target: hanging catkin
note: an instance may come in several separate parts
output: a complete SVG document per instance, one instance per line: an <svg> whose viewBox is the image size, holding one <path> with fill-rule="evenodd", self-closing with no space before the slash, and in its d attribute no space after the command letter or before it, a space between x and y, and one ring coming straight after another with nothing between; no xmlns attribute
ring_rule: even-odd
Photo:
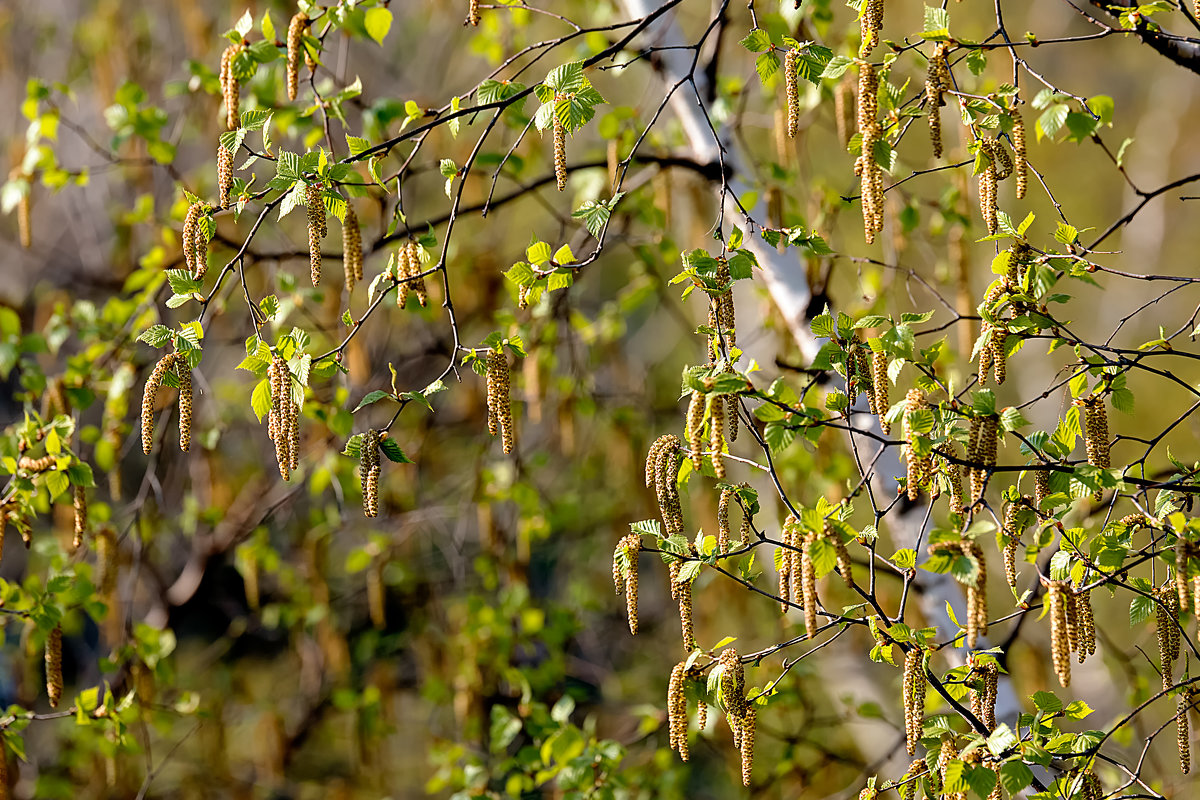
<svg viewBox="0 0 1200 800"><path fill-rule="evenodd" d="M906 738L906 747L909 755L913 755L922 733L927 679L923 667L923 652L914 646L906 655L903 672L903 692Z"/></svg>
<svg viewBox="0 0 1200 800"><path fill-rule="evenodd" d="M950 77L946 54L949 46L942 41L934 44L934 50L928 62L925 87L926 101L929 105L928 121L934 158L940 158L943 151L940 108L945 105L944 92L950 88Z"/></svg>
<svg viewBox="0 0 1200 800"><path fill-rule="evenodd" d="M566 129L557 112L557 102L563 99L561 95L555 95L555 102L556 106L552 115L553 151L555 173L557 188L560 192L565 191L567 180L566 149Z"/></svg>
<svg viewBox="0 0 1200 800"><path fill-rule="evenodd" d="M691 395L686 420L686 434L692 463L695 471L699 472L702 468L704 443L703 432L704 419L706 409L705 396L702 392L694 390Z"/></svg>
<svg viewBox="0 0 1200 800"><path fill-rule="evenodd" d="M687 666L683 661L674 666L669 681L667 701L668 727L669 731L670 747L678 752L682 761L686 762L689 758L687 734L688 723L686 701L684 690L684 683Z"/></svg>
<svg viewBox="0 0 1200 800"><path fill-rule="evenodd" d="M797 68L798 64L798 54L795 48L789 48L785 53L783 66L784 72L787 109L787 136L794 139L797 135L799 119L799 97Z"/></svg>
<svg viewBox="0 0 1200 800"><path fill-rule="evenodd" d="M226 124L228 130L236 130L239 126L240 85L233 71L233 61L244 48L242 42L230 44L223 52L220 64L219 81L226 110Z"/></svg>
<svg viewBox="0 0 1200 800"><path fill-rule="evenodd" d="M302 13L298 13L291 18L288 30L287 39L286 78L288 100L293 101L297 98L300 55L303 34L309 23L307 16Z"/></svg>
<svg viewBox="0 0 1200 800"><path fill-rule="evenodd" d="M514 441L513 420L511 410L510 387L510 373L508 361L503 351L489 350L487 354L487 396L489 411L489 421L494 420L502 440L502 449L505 454L513 453ZM489 432L495 433L489 424Z"/></svg>
<svg viewBox="0 0 1200 800"><path fill-rule="evenodd" d="M72 551L77 550L82 545L87 526L87 504L86 491L82 485L76 485L73 489L74 535L72 546ZM2 539L0 539L0 548L2 548Z"/></svg>
<svg viewBox="0 0 1200 800"><path fill-rule="evenodd" d="M873 243L876 233L882 230L883 218L883 198L881 169L874 157L875 143L881 139L882 129L878 120L878 76L872 64L860 64L859 79L857 123L862 145L860 154L855 164L855 174L859 176L865 239L868 244Z"/></svg>
<svg viewBox="0 0 1200 800"><path fill-rule="evenodd" d="M149 455L153 445L154 413L157 393L167 372L172 366L178 356L174 354L166 354L158 361L147 381L145 386L141 410L141 432L142 446L144 454Z"/></svg>
<svg viewBox="0 0 1200 800"><path fill-rule="evenodd" d="M322 262L321 241L327 234L327 218L321 188L316 184L311 183L306 186L306 204L308 215L308 234L311 280L314 288L320 283Z"/></svg>
<svg viewBox="0 0 1200 800"><path fill-rule="evenodd" d="M62 668L62 630L60 625L56 625L50 632L46 640L44 654L47 692L50 706L53 708L57 707L61 699L64 687Z"/></svg>
<svg viewBox="0 0 1200 800"><path fill-rule="evenodd" d="M726 414L725 398L721 395L710 395L708 401L708 411L710 419L710 440L711 458L715 476L719 480L725 480L726 474L724 459L726 425L725 412Z"/></svg>
<svg viewBox="0 0 1200 800"><path fill-rule="evenodd" d="M18 200L17 211L19 241L22 248L29 250L32 246L32 229L31 200L32 186L28 186L20 195Z"/></svg>
<svg viewBox="0 0 1200 800"><path fill-rule="evenodd" d="M348 204L342 225L343 258L345 285L347 292L351 291L357 281L363 278L363 259L361 231L356 214L352 206Z"/></svg>
<svg viewBox="0 0 1200 800"><path fill-rule="evenodd" d="M628 624L632 635L636 635L638 631L638 592L639 588L638 555L640 548L640 537L635 533L630 532L619 541L614 552L613 567L613 579L617 594L625 593Z"/></svg>
<svg viewBox="0 0 1200 800"><path fill-rule="evenodd" d="M996 159L992 151L991 140L981 137L978 141L980 150L985 156L985 167L978 175L978 185L980 209L988 234L995 234L998 228L997 201L997 180Z"/></svg>
<svg viewBox="0 0 1200 800"><path fill-rule="evenodd" d="M361 447L359 469L365 517L372 518L378 516L378 486L381 469L380 464L379 450L380 434L376 429L369 429L363 436Z"/></svg>
<svg viewBox="0 0 1200 800"><path fill-rule="evenodd" d="M480 21L480 17L479 0L469 0L468 13L466 23L472 26L478 26Z"/></svg>
<svg viewBox="0 0 1200 800"><path fill-rule="evenodd" d="M859 19L860 23L860 33L861 41L859 53L860 58L868 57L879 42L878 32L882 29L884 0L863 0Z"/></svg>
<svg viewBox="0 0 1200 800"><path fill-rule="evenodd" d="M1083 406L1084 414L1083 430L1087 460L1091 466L1106 469L1110 468L1109 435L1106 407L1103 397L1090 397L1075 401ZM1100 502L1103 496L1103 491L1098 489L1093 494L1093 502Z"/></svg>
<svg viewBox="0 0 1200 800"><path fill-rule="evenodd" d="M1024 122L1018 109L1014 107L1010 112L1012 119L1012 130L1011 137L1014 153L1015 183L1015 195L1017 199L1022 199L1026 196L1028 181L1028 166L1026 160L1027 151Z"/></svg>
<svg viewBox="0 0 1200 800"><path fill-rule="evenodd" d="M193 416L193 395L192 370L186 355L179 354L175 361L175 371L179 385L179 444L181 451L188 452L190 448Z"/></svg>
<svg viewBox="0 0 1200 800"><path fill-rule="evenodd" d="M815 568L811 553L811 547L816 538L816 533L809 532L804 535L799 567L800 577L800 591L803 608L806 633L807 638L812 639L817 631L817 609L818 601Z"/></svg>
<svg viewBox="0 0 1200 800"><path fill-rule="evenodd" d="M931 472L932 464L931 455L918 455L916 444L917 435L912 424L911 415L926 409L924 394L919 389L913 388L907 394L905 400L905 412L903 417L904 455L907 467L906 490L909 501L917 500L921 485L927 481Z"/></svg>
<svg viewBox="0 0 1200 800"><path fill-rule="evenodd" d="M718 531L716 542L716 551L721 554L729 550L731 534L729 516L730 503L735 494L735 490L727 487L722 489L719 499L717 511Z"/></svg>
<svg viewBox="0 0 1200 800"><path fill-rule="evenodd" d="M1069 687L1071 678L1070 643L1067 627L1067 597L1068 587L1063 581L1050 581L1047 587L1047 601L1050 620L1050 630L1053 665L1061 686L1065 688Z"/></svg>
<svg viewBox="0 0 1200 800"><path fill-rule="evenodd" d="M223 146L219 144L217 150L218 186L220 208L227 208L230 204L230 193L233 182L233 155Z"/></svg>

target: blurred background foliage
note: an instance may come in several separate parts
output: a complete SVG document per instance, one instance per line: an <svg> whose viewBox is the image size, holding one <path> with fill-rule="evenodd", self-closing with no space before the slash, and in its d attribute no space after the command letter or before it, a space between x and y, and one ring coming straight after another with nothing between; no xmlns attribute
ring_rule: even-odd
<svg viewBox="0 0 1200 800"><path fill-rule="evenodd" d="M567 288L522 311L502 272L523 258L531 237L588 253L588 236L569 211L607 195L609 147L626 153L663 98L649 60L588 75L609 102L571 143L568 204L550 189L549 137L527 136L500 172L495 210L461 216L447 256L461 338L470 347L494 331L521 336L530 355L513 363L519 450L510 458L484 432L484 382L467 368L427 409L410 404L390 432L414 464L384 463L380 517L363 519L356 462L339 454L350 433L386 424L397 407L389 400L350 414L369 390L424 388L456 355L436 284L428 309L383 309L344 351L347 374L310 389L302 423L302 469L287 485L276 477L266 434L249 409L253 378L236 370L250 327L240 289L230 280L207 311L192 453L159 444L149 460L138 453L135 406L155 354L135 337L151 323L193 320L197 307L167 308L163 269L181 264L178 232L187 206L178 188L215 195L221 37L246 11L282 33L294 8L285 2L18 0L0 9L0 137L15 174L34 171L32 248L19 248L15 215L0 218L0 417L13 452L26 413L74 416L70 447L95 466L91 525L113 530L118 576L97 576L101 536L72 554L69 493L51 505L43 492L28 552L10 533L0 568L10 606L63 609L67 698L106 714L48 715L40 673L45 625L7 614L0 701L44 713L5 729L16 795L24 797L413 797L425 795L724 797L739 783L737 759L713 717L685 766L667 748L664 701L679 626L659 559L642 554L642 633L631 638L608 572L612 549L630 522L654 516L654 496L642 485L643 454L658 434L682 429L681 369L704 360L704 303L670 285L684 251L710 244L716 209L705 165L688 165L684 135L669 118L650 131L643 153L684 164L636 162L604 253ZM850 157L837 139L831 84L804 87L801 137L777 142L778 82L762 88L739 40L752 25L742 3L730 4L711 114L731 126L779 226L810 225L837 253L796 255L817 297L853 314L939 309L928 285L970 309L992 278L965 171L932 173L889 195L889 229L873 249L862 246ZM362 94L345 102L346 131L376 141L396 134L411 102L426 110L466 92L514 51L569 30L555 14L595 26L623 19L611 2L556 2L552 14L489 7L477 29L462 26L466 2L404 0L382 45L370 40L360 14L324 43L325 89L361 81ZM849 797L900 739L897 670L864 659L870 638L856 630L859 647L797 664L762 717L755 793L765 796ZM1197 116L1193 76L1116 37L1030 51L1037 67L1080 96L1111 95L1118 113L1110 139L1132 138L1124 166L1148 187L1200 168L1188 134ZM326 240L328 283L308 288L304 224L295 216L265 226L246 255L247 292L280 298L279 329L303 328L321 353L345 337L337 234ZM1137 198L1092 145L1035 142L1029 153L1078 227L1105 227ZM745 653L795 635L796 621L733 584L704 575L694 601L702 648L733 635ZM442 243L447 205L438 159L464 163L484 120L467 118L458 137L435 127L403 179L407 226ZM1108 266L1186 270L1198 246L1187 203L1163 199L1122 231ZM806 503L841 497L858 477L842 440L829 436L778 458L778 477ZM738 287L743 346L766 371L800 381L801 356L764 294ZM284 101L282 59L242 86L243 107L276 107L272 135L293 152L325 142L320 113ZM858 35L853 12L828 1L758 4L759 25L843 48ZM1147 688L1117 647L1078 678L1106 719ZM1138 283L1119 296L1080 287L1077 333L1095 336L1157 292ZM363 189L354 200L368 246L368 280L385 266L393 204ZM1017 7L1007 24L1049 38L1090 32L1067 2ZM464 208L483 203L494 170L526 121L511 115L505 133L487 144L463 192ZM1029 357L1001 392L1002 404L1044 388L1062 362ZM1053 680L1041 640L1012 653L1025 695ZM560 46L525 78L610 46L613 34L595 31ZM218 217L213 263L224 263L245 239L255 212ZM1164 393L1122 431L1151 436L1191 399ZM992 29L991 9L952 5L957 35L982 40ZM888 38L920 32L921 3L888 3ZM715 525L715 495L695 489L685 499L690 532ZM1156 319L1182 321L1193 308L1171 297L1125 332L1151 337ZM970 332L950 335L946 374L966 374ZM685 2L679 18L696 34L713 18L709 3ZM979 80L982 93L1011 78L999 57ZM172 436L172 391L163 392L157 439ZM1027 209L1051 221L1055 204L1038 191ZM912 170L929 166L920 143L900 156ZM1124 636L1124 608L1097 607ZM357 319L367 306L360 288L348 305ZM764 520L779 515L763 482ZM385 161L385 175L399 169L407 150Z"/></svg>

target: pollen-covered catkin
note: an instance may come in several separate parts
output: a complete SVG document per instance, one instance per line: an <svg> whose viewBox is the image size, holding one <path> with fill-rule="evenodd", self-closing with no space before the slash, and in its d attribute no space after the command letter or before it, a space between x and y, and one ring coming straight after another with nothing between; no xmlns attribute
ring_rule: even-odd
<svg viewBox="0 0 1200 800"><path fill-rule="evenodd" d="M745 684L744 669L737 650L728 646L719 654L718 661L721 672L719 686L719 692L725 708L727 722L733 735L734 745L740 749L743 720L748 706L745 696Z"/></svg>
<svg viewBox="0 0 1200 800"><path fill-rule="evenodd" d="M1016 587L1016 557L1022 531L1018 529L1018 512L1022 505L1022 501L1014 501L1007 505L1003 519L1002 530L1004 537L1005 545L1003 553L1004 568L1007 585L1015 591Z"/></svg>
<svg viewBox="0 0 1200 800"><path fill-rule="evenodd" d="M981 418L978 424L978 436L975 443L975 452L967 458L979 465L972 468L971 479L971 494L972 504L976 503L982 498L988 478L989 468L996 464L997 448L997 440L999 432L999 415L992 414Z"/></svg>
<svg viewBox="0 0 1200 800"><path fill-rule="evenodd" d="M881 350L873 350L871 359L872 373L872 392L875 411L879 418L882 432L886 435L890 433L890 425L885 417L890 409L889 393L888 362L887 354Z"/></svg>
<svg viewBox="0 0 1200 800"><path fill-rule="evenodd" d="M181 451L188 452L190 448L193 416L193 387L191 366L186 356L179 354L175 362L175 371L179 385L179 444Z"/></svg>
<svg viewBox="0 0 1200 800"><path fill-rule="evenodd" d="M672 434L665 434L655 441L648 452L646 466L646 484L654 486L664 529L668 536L682 531L682 515L677 486L679 439Z"/></svg>
<svg viewBox="0 0 1200 800"><path fill-rule="evenodd" d="M167 354L158 361L145 385L141 410L141 431L143 453L149 456L153 443L154 413L157 394L167 370L171 368L177 356L176 354Z"/></svg>
<svg viewBox="0 0 1200 800"><path fill-rule="evenodd" d="M996 727L995 706L998 688L998 668L995 662L989 661L974 665L980 683L980 690L972 689L972 711L983 723L986 728L990 731Z"/></svg>
<svg viewBox="0 0 1200 800"><path fill-rule="evenodd" d="M698 472L702 469L704 440L703 435L703 428L705 412L705 396L702 392L694 390L691 395L686 420L686 434L694 470Z"/></svg>
<svg viewBox="0 0 1200 800"><path fill-rule="evenodd" d="M798 53L795 48L789 48L785 53L783 65L785 82L785 88L787 107L787 134L789 138L795 138L798 132L799 112L798 69Z"/></svg>
<svg viewBox="0 0 1200 800"><path fill-rule="evenodd" d="M380 439L379 432L375 429L369 429L363 436L361 447L359 469L365 516L371 518L378 516L378 485L380 474L379 443Z"/></svg>
<svg viewBox="0 0 1200 800"><path fill-rule="evenodd" d="M289 25L286 43L287 43L286 73L287 93L289 101L293 101L297 98L300 55L303 34L309 23L308 17L302 13L298 13L292 17Z"/></svg>
<svg viewBox="0 0 1200 800"><path fill-rule="evenodd" d="M716 551L721 554L729 549L731 533L729 521L729 512L731 500L736 493L732 488L723 488L719 498L717 511L718 531L716 545Z"/></svg>
<svg viewBox="0 0 1200 800"><path fill-rule="evenodd" d="M46 640L44 654L47 692L50 706L53 708L57 707L61 699L64 687L62 668L62 630L60 625L56 625L50 632Z"/></svg>
<svg viewBox="0 0 1200 800"><path fill-rule="evenodd" d="M234 73L233 66L233 61L244 48L242 42L230 44L223 52L220 64L219 77L220 86L226 110L226 124L228 130L236 130L239 126L240 84Z"/></svg>
<svg viewBox="0 0 1200 800"><path fill-rule="evenodd" d="M230 192L232 188L233 176L233 157L224 146L218 145L217 152L218 186L220 208L227 208L230 204Z"/></svg>
<svg viewBox="0 0 1200 800"><path fill-rule="evenodd" d="M487 356L487 379L489 418L494 415L502 441L502 449L505 454L512 454L514 446L514 435L511 408L509 363L503 351L489 350Z"/></svg>
<svg viewBox="0 0 1200 800"><path fill-rule="evenodd" d="M1174 579L1178 600L1179 607L1185 614L1189 609L1191 598L1191 588L1189 580L1190 562L1194 555L1195 545L1180 534L1176 542L1175 551L1176 560L1174 574Z"/></svg>
<svg viewBox="0 0 1200 800"><path fill-rule="evenodd" d="M1106 407L1102 397L1090 397L1078 402L1083 405L1084 415L1083 428L1086 454L1088 463L1095 467L1106 469L1110 468L1109 435ZM1093 501L1100 502L1104 493L1098 489L1093 495Z"/></svg>
<svg viewBox="0 0 1200 800"><path fill-rule="evenodd" d="M838 570L842 577L845 584L848 588L853 588L855 584L852 572L852 562L845 541L832 523L827 519L823 525L822 536L832 544L836 553L836 561Z"/></svg>
<svg viewBox="0 0 1200 800"><path fill-rule="evenodd" d="M566 148L566 131L564 125L556 113L554 113L552 123L554 164L557 189L561 192L565 190L567 181ZM556 96L555 101L562 99L560 96Z"/></svg>
<svg viewBox="0 0 1200 800"><path fill-rule="evenodd" d="M859 79L857 123L862 142L861 151L855 165L855 172L860 178L860 187L865 239L868 245L874 242L875 234L883 229L883 197L881 169L874 157L875 143L882 138L882 129L878 119L878 76L872 64L860 64Z"/></svg>
<svg viewBox="0 0 1200 800"><path fill-rule="evenodd" d="M345 283L347 293L352 290L357 280L361 280L363 275L363 257L361 231L356 214L352 206L348 204L342 225L343 259Z"/></svg>
<svg viewBox="0 0 1200 800"><path fill-rule="evenodd" d="M668 724L670 743L670 747L678 752L682 761L686 762L689 758L687 734L687 717L686 698L684 692L684 683L686 671L686 663L680 662L673 667L669 682L667 704Z"/></svg>
<svg viewBox="0 0 1200 800"><path fill-rule="evenodd" d="M1040 512L1044 501L1049 494L1049 480L1050 474L1048 470L1037 470L1034 474L1034 509Z"/></svg>
<svg viewBox="0 0 1200 800"><path fill-rule="evenodd" d="M816 588L816 579L815 568L811 553L811 547L816 538L815 534L810 532L804 535L800 560L800 585L805 627L807 638L812 639L817 631L817 608L818 600Z"/></svg>
<svg viewBox="0 0 1200 800"><path fill-rule="evenodd" d="M944 92L949 89L949 70L946 56L948 45L942 42L937 42L927 65L927 77L925 86L926 100L929 105L928 121L934 158L940 158L943 151L940 108L945 105Z"/></svg>
<svg viewBox="0 0 1200 800"><path fill-rule="evenodd" d="M74 533L72 550L77 550L82 545L87 526L87 501L85 488L80 485L75 485L73 491Z"/></svg>
<svg viewBox="0 0 1200 800"><path fill-rule="evenodd" d="M878 32L882 29L884 0L863 0L860 16L860 31L861 41L859 53L860 59L869 56L879 41Z"/></svg>
<svg viewBox="0 0 1200 800"><path fill-rule="evenodd" d="M981 215L984 221L988 234L995 234L998 228L997 203L997 179L996 159L992 152L991 140L982 137L979 141L979 147L987 156L987 165L978 176L978 186Z"/></svg>
<svg viewBox="0 0 1200 800"><path fill-rule="evenodd" d="M1028 168L1026 160L1027 150L1024 122L1019 111L1015 107L1011 110L1012 122L1011 139L1014 151L1015 187L1015 195L1017 199L1023 199L1027 193L1028 175Z"/></svg>
<svg viewBox="0 0 1200 800"><path fill-rule="evenodd" d="M421 307L426 307L428 300L428 295L424 277L421 276L421 250L416 240L410 239L406 245L408 256L409 273L412 277L411 286Z"/></svg>
<svg viewBox="0 0 1200 800"><path fill-rule="evenodd" d="M922 733L927 679L924 672L922 651L914 647L906 654L903 672L903 692L907 753L913 755Z"/></svg>
<svg viewBox="0 0 1200 800"><path fill-rule="evenodd" d="M290 480L290 472L296 461L295 447L297 435L298 411L292 396L290 373L286 361L276 352L268 369L268 377L271 391L272 403L268 418L269 422L268 433L275 446L277 461L281 476L286 481Z"/></svg>
<svg viewBox="0 0 1200 800"><path fill-rule="evenodd" d="M306 188L306 203L308 214L308 236L310 259L311 282L314 287L319 284L321 277L322 258L321 249L321 240L327 233L327 218L321 189L318 185L309 183Z"/></svg>
<svg viewBox="0 0 1200 800"><path fill-rule="evenodd" d="M1050 581L1047 588L1047 602L1049 607L1052 660L1060 685L1064 688L1069 687L1071 678L1070 643L1067 628L1067 599L1066 594L1069 589L1063 581Z"/></svg>
<svg viewBox="0 0 1200 800"><path fill-rule="evenodd" d="M746 709L741 722L741 770L743 786L751 786L752 771L755 737L757 710L754 705L749 705Z"/></svg>
<svg viewBox="0 0 1200 800"><path fill-rule="evenodd" d="M902 800L913 800L919 782L918 778L927 771L928 767L924 759L917 759L912 762L907 769L901 780L901 784L898 789Z"/></svg>
<svg viewBox="0 0 1200 800"><path fill-rule="evenodd" d="M977 541L963 542L963 553L976 563L977 569L974 582L968 585L967 592L968 620L966 642L968 648L974 648L979 635L986 635L988 626L988 612L986 587L987 567L983 549Z"/></svg>

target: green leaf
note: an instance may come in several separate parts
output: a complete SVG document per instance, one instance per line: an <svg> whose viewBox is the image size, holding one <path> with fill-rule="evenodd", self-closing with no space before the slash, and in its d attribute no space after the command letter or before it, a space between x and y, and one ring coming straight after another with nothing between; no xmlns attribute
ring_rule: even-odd
<svg viewBox="0 0 1200 800"><path fill-rule="evenodd" d="M170 329L165 326L160 324L156 324L139 335L138 340L157 348L164 346L172 338L172 333Z"/></svg>
<svg viewBox="0 0 1200 800"><path fill-rule="evenodd" d="M385 398L392 398L390 392L380 390L376 390L367 394L353 410L353 414L365 407L373 404Z"/></svg>
<svg viewBox="0 0 1200 800"><path fill-rule="evenodd" d="M254 25L253 19L248 9L236 24L234 28L241 37L245 38L248 33L253 29Z"/></svg>
<svg viewBox="0 0 1200 800"><path fill-rule="evenodd" d="M270 384L269 380L263 379L256 386L252 393L251 402L251 406L260 423L270 410L272 402Z"/></svg>
<svg viewBox="0 0 1200 800"><path fill-rule="evenodd" d="M390 436L380 442L380 451L391 461L397 463L413 463L403 452L395 440Z"/></svg>
<svg viewBox="0 0 1200 800"><path fill-rule="evenodd" d="M1016 796L1032 783L1034 777L1032 771L1021 760L1014 760L1003 763L1000 770L1000 783L1011 798Z"/></svg>
<svg viewBox="0 0 1200 800"><path fill-rule="evenodd" d="M768 51L759 55L755 61L755 67L761 81L765 83L768 79L778 71L781 65L781 60L775 51Z"/></svg>
<svg viewBox="0 0 1200 800"><path fill-rule="evenodd" d="M1154 601L1151 598L1138 595L1132 599L1130 607L1129 618L1131 627L1135 627L1146 621L1156 610Z"/></svg>
<svg viewBox="0 0 1200 800"><path fill-rule="evenodd" d="M750 31L748 35L741 40L739 44L751 52L759 53L771 46L771 40L769 35L763 29L755 28Z"/></svg>
<svg viewBox="0 0 1200 800"><path fill-rule="evenodd" d="M583 74L582 63L577 61L568 63L555 68L546 77L544 84L557 93L568 93L577 92L584 87L586 80Z"/></svg>
<svg viewBox="0 0 1200 800"><path fill-rule="evenodd" d="M1048 713L1057 713L1061 711L1063 707L1062 702L1054 693L1046 691L1037 691L1032 695L1032 699L1036 707L1041 711Z"/></svg>
<svg viewBox="0 0 1200 800"><path fill-rule="evenodd" d="M949 27L949 14L947 10L939 7L925 6L924 11L924 29L921 34L924 39L933 41L944 40L950 38Z"/></svg>
<svg viewBox="0 0 1200 800"><path fill-rule="evenodd" d="M381 45L390 30L394 16L391 11L385 8L376 7L365 10L364 19L364 27L371 38Z"/></svg>

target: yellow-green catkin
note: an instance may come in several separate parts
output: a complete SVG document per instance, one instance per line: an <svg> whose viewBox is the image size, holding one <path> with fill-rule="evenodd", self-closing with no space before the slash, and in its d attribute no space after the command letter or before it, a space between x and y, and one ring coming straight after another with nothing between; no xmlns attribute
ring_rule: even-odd
<svg viewBox="0 0 1200 800"><path fill-rule="evenodd" d="M757 713L757 707L751 704L747 706L741 722L741 744L740 748L741 760L741 772L743 785L747 787L751 785Z"/></svg>
<svg viewBox="0 0 1200 800"><path fill-rule="evenodd" d="M998 228L997 188L998 176L996 165L997 159L993 152L992 140L981 137L979 141L979 147L987 157L986 167L979 174L978 185L980 209L988 234L995 234Z"/></svg>
<svg viewBox="0 0 1200 800"><path fill-rule="evenodd" d="M294 428L298 422L298 415L292 394L290 373L286 361L277 353L273 357L267 373L272 397L271 407L268 413L268 434L275 446L277 462L281 476L285 481L290 480L290 472L296 459L292 448L296 439Z"/></svg>
<svg viewBox="0 0 1200 800"><path fill-rule="evenodd" d="M1185 774L1189 773L1191 764L1190 757L1190 736L1188 714L1189 709L1193 703L1193 691L1190 686L1181 690L1177 696L1177 712L1176 716L1177 744L1181 772Z"/></svg>
<svg viewBox="0 0 1200 800"><path fill-rule="evenodd" d="M1173 684L1173 675L1174 661L1178 658L1180 650L1180 633L1178 625L1178 599L1172 587L1162 587L1155 592L1156 604L1156 631L1160 655L1160 667L1163 691L1169 690Z"/></svg>
<svg viewBox="0 0 1200 800"><path fill-rule="evenodd" d="M901 779L901 784L898 789L902 800L913 800L919 783L919 777L927 772L928 767L924 759L917 759L912 762Z"/></svg>
<svg viewBox="0 0 1200 800"><path fill-rule="evenodd" d="M363 279L363 257L361 231L356 214L352 206L348 204L342 225L343 260L345 283L347 293L352 290L356 282Z"/></svg>
<svg viewBox="0 0 1200 800"><path fill-rule="evenodd" d="M794 139L798 133L799 115L798 64L798 53L795 48L789 48L785 53L783 65L785 82L785 90L787 106L787 136Z"/></svg>
<svg viewBox="0 0 1200 800"><path fill-rule="evenodd" d="M1050 474L1049 470L1037 470L1034 474L1034 509L1040 512L1042 509L1042 505L1049 494L1049 486Z"/></svg>
<svg viewBox="0 0 1200 800"><path fill-rule="evenodd" d="M904 454L907 466L906 489L908 499L913 502L918 498L921 485L927 481L931 472L932 464L930 455L917 455L916 435L911 422L911 415L925 409L926 405L924 395L919 389L913 388L907 394L905 400L905 413L903 418Z"/></svg>
<svg viewBox="0 0 1200 800"><path fill-rule="evenodd" d="M1014 151L1015 171L1015 194L1017 199L1023 199L1027 193L1028 177L1028 166L1026 160L1027 150L1024 121L1019 111L1015 106L1010 113L1012 117L1012 126L1011 139Z"/></svg>
<svg viewBox="0 0 1200 800"><path fill-rule="evenodd" d="M968 458L974 465L971 472L971 495L972 505L979 502L984 493L988 479L989 471L996 463L999 428L999 415L992 414L978 419L977 437L974 437L974 452L969 454Z"/></svg>
<svg viewBox="0 0 1200 800"><path fill-rule="evenodd" d="M1090 590L1077 589L1075 596L1079 634L1079 648L1077 652L1078 662L1082 664L1087 657L1095 653L1097 641L1094 615L1090 598Z"/></svg>
<svg viewBox="0 0 1200 800"><path fill-rule="evenodd" d="M311 280L314 287L320 283L322 263L321 241L327 234L327 217L320 186L311 183L306 186L305 200L308 214L308 234Z"/></svg>
<svg viewBox="0 0 1200 800"><path fill-rule="evenodd" d="M50 706L53 708L57 707L62 697L64 686L62 668L62 631L61 626L57 625L50 632L46 640L44 654L47 692Z"/></svg>
<svg viewBox="0 0 1200 800"><path fill-rule="evenodd" d="M179 385L179 444L181 451L188 452L190 448L193 418L193 391L192 370L186 355L180 354L175 361L175 371Z"/></svg>
<svg viewBox="0 0 1200 800"><path fill-rule="evenodd" d="M372 518L378 516L379 487L378 487L381 470L379 452L380 434L376 429L369 429L363 436L361 447L359 469L365 517Z"/></svg>
<svg viewBox="0 0 1200 800"><path fill-rule="evenodd" d="M703 430L706 407L704 393L694 390L691 395L686 420L686 435L694 471L698 472L702 469L704 443Z"/></svg>
<svg viewBox="0 0 1200 800"><path fill-rule="evenodd" d="M228 208L230 204L230 197L233 181L234 157L224 146L218 145L216 160L217 158L219 204L221 208Z"/></svg>
<svg viewBox="0 0 1200 800"><path fill-rule="evenodd" d="M154 413L157 394L166 373L172 366L177 356L176 354L167 354L158 361L145 385L141 410L141 432L142 446L144 454L149 455L153 445Z"/></svg>
<svg viewBox="0 0 1200 800"><path fill-rule="evenodd" d="M182 231L182 248L186 266L189 272L193 274L196 272L196 249L195 245L196 235L202 204L198 202L190 205L186 214Z"/></svg>
<svg viewBox="0 0 1200 800"><path fill-rule="evenodd" d="M74 517L72 550L77 550L82 544L87 529L88 517L87 497L85 488L79 484L73 487L73 507ZM0 539L0 547L2 547L2 539Z"/></svg>
<svg viewBox="0 0 1200 800"><path fill-rule="evenodd" d="M726 415L725 397L718 395L710 395L708 404L710 420L710 440L711 458L716 478L723 481L726 477L726 471L724 459L726 424Z"/></svg>
<svg viewBox="0 0 1200 800"><path fill-rule="evenodd" d="M297 98L299 69L303 33L310 23L308 17L302 13L298 13L292 17L289 25L287 37L286 78L288 101L293 101Z"/></svg>
<svg viewBox="0 0 1200 800"><path fill-rule="evenodd" d="M553 141L553 154L556 182L558 191L565 191L567 179L566 144L566 130L557 113L554 113L552 125ZM562 100L561 96L556 95L555 102Z"/></svg>
<svg viewBox="0 0 1200 800"><path fill-rule="evenodd" d="M890 407L889 394L888 359L887 354L881 350L873 350L871 358L872 376L872 395L875 412L879 418L882 432L886 435L890 434L890 423L885 419Z"/></svg>
<svg viewBox="0 0 1200 800"><path fill-rule="evenodd" d="M420 274L422 270L421 257L421 249L416 240L411 239L406 243L409 269L412 277L411 286L421 307L426 307L428 302L428 295L424 277Z"/></svg>
<svg viewBox="0 0 1200 800"><path fill-rule="evenodd" d="M513 452L515 440L511 408L509 363L503 351L489 350L487 354L487 395L489 411L489 420L495 419L495 426L501 436L503 453L508 454Z"/></svg>

